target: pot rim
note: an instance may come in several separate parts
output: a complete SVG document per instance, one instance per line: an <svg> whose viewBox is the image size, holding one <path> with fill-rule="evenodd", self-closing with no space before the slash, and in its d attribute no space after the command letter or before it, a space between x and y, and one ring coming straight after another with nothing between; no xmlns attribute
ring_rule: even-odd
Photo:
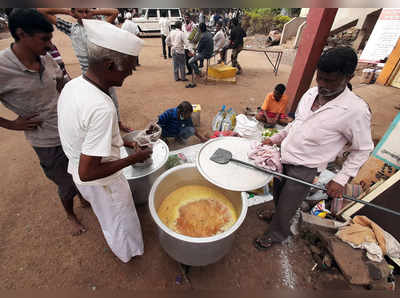
<svg viewBox="0 0 400 298"><path fill-rule="evenodd" d="M208 243L218 241L227 237L234 233L240 226L243 222L246 216L248 207L247 197L244 192L241 192L242 208L241 212L238 218L233 226L226 231L217 235L209 237L192 237L183 235L175 232L169 228L163 223L159 217L154 205L154 200L153 200L155 192L157 188L163 179L171 173L179 170L185 168L193 168L198 170L195 164L183 164L170 169L165 172L157 178L153 185L149 194L149 207L151 215L153 219L156 223L159 228L169 235L182 241L193 243ZM220 186L214 185L218 188Z"/></svg>

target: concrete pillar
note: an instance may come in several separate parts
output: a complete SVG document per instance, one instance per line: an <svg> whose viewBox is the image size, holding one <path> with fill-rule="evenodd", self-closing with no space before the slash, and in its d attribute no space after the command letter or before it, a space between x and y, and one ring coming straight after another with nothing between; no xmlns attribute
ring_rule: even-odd
<svg viewBox="0 0 400 298"><path fill-rule="evenodd" d="M311 8L308 14L305 28L304 28L298 50L287 85L286 94L289 100L287 111L295 112L299 101L304 93L307 91L312 81L315 70L320 56L324 47L338 9L336 8Z"/></svg>

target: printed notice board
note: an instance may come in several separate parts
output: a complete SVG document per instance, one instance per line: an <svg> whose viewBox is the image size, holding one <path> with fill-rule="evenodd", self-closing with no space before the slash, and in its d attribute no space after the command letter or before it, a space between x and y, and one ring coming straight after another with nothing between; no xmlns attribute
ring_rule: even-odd
<svg viewBox="0 0 400 298"><path fill-rule="evenodd" d="M397 41L400 36L400 8L384 8L381 13L377 22L360 57L359 61L369 63L379 63L383 59L389 56L395 46Z"/></svg>
<svg viewBox="0 0 400 298"><path fill-rule="evenodd" d="M390 126L381 140L378 144L373 153L373 156L398 169L400 169L400 114L399 112L393 121Z"/></svg>

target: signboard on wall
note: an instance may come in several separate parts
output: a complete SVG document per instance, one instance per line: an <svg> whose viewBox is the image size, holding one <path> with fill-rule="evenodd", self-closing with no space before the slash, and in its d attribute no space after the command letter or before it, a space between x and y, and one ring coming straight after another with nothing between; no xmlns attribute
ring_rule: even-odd
<svg viewBox="0 0 400 298"><path fill-rule="evenodd" d="M400 8L395 9L393 8L384 8L381 13L377 22L361 55L359 61L369 63L379 63L383 59L389 56L395 46L397 41L400 36Z"/></svg>
<svg viewBox="0 0 400 298"><path fill-rule="evenodd" d="M373 153L373 156L398 169L400 169L400 114L399 112L393 121L383 137L376 147Z"/></svg>

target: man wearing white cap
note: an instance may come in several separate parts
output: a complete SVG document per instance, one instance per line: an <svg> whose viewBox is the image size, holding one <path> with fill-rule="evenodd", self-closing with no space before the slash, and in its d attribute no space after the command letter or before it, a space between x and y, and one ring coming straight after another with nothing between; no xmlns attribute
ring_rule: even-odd
<svg viewBox="0 0 400 298"><path fill-rule="evenodd" d="M105 238L112 251L122 262L127 262L134 256L143 254L143 244L141 228L128 183L121 171L124 167L146 160L152 154L151 149L139 150L134 154L122 159L120 157L120 148L123 144L119 129L116 109L109 92L111 86L121 86L126 77L132 74L136 59L143 44L142 40L132 34L106 22L95 20L83 20L88 39L88 50L89 66L87 72L66 84L60 96L58 104L58 120L60 136L63 149L69 160L68 170L72 175L75 183L82 194L90 203L100 223Z"/></svg>

